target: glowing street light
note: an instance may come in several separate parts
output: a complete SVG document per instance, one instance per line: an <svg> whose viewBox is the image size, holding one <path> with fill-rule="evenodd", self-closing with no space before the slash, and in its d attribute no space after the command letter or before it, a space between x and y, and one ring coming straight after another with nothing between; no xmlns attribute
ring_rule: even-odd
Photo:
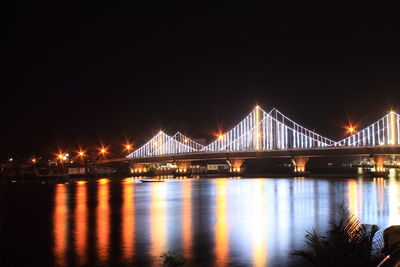
<svg viewBox="0 0 400 267"><path fill-rule="evenodd" d="M125 145L125 150L129 152L132 150L132 145L128 143Z"/></svg>
<svg viewBox="0 0 400 267"><path fill-rule="evenodd" d="M102 147L100 148L99 149L99 154L104 158L105 158L107 153L108 153L107 148L103 147Z"/></svg>
<svg viewBox="0 0 400 267"><path fill-rule="evenodd" d="M351 135L352 134L355 132L355 128L353 126L349 126L348 131Z"/></svg>
<svg viewBox="0 0 400 267"><path fill-rule="evenodd" d="M32 164L35 164L37 162L36 158L32 158L31 160Z"/></svg>
<svg viewBox="0 0 400 267"><path fill-rule="evenodd" d="M59 152L57 155L57 159L60 160L61 164L62 163L67 160L67 159L69 155L70 154L65 153L67 154L63 154L62 152Z"/></svg>
<svg viewBox="0 0 400 267"><path fill-rule="evenodd" d="M133 148L132 144L127 142L124 146L124 150L126 154L124 155L127 156L133 149Z"/></svg>
<svg viewBox="0 0 400 267"><path fill-rule="evenodd" d="M223 135L219 135L218 139L219 138L221 140L222 140L224 136Z"/></svg>
<svg viewBox="0 0 400 267"><path fill-rule="evenodd" d="M84 160L85 156L86 158L86 153L85 152L87 151L80 149L81 150L77 151L77 156L81 159L79 160Z"/></svg>

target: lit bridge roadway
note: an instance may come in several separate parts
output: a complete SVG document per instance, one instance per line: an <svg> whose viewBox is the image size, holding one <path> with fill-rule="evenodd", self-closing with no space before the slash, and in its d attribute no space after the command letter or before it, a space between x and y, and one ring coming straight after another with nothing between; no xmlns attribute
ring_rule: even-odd
<svg viewBox="0 0 400 267"><path fill-rule="evenodd" d="M145 158L119 158L100 160L99 163L111 163L115 162L138 163L173 163L179 161L193 161L216 160L242 159L273 158L290 158L302 156L313 157L327 157L350 156L362 156L385 155L393 155L400 154L400 145L393 145L389 146L379 146L357 147L333 147L325 148L303 149L280 150L260 151L247 151L225 152L224 151L218 152L200 152L171 155L163 155Z"/></svg>
<svg viewBox="0 0 400 267"><path fill-rule="evenodd" d="M333 141L303 127L285 116L275 109L267 113L257 106L249 115L233 128L208 145L204 146L192 140L179 132L171 136L161 131L142 146L124 158L102 160L98 162L104 164L118 162L125 162L132 165L132 170L139 172L145 164L160 163L176 163L178 172L186 172L192 161L215 160L225 160L229 163L232 172L240 172L242 164L245 160L260 158L290 158L295 166L294 172L303 173L309 158L318 157L365 156L371 156L374 160L376 172L384 172L384 162L388 155L400 154L400 116L393 111L369 126L339 141Z"/></svg>

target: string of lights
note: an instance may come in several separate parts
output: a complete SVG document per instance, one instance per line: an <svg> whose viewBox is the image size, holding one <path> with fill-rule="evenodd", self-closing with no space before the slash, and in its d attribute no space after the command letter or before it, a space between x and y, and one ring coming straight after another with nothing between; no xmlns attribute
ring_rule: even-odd
<svg viewBox="0 0 400 267"><path fill-rule="evenodd" d="M400 115L392 111L391 112L376 122L356 133L335 143L335 146L366 146L387 145L391 145L400 144L400 127L399 129L400 121Z"/></svg>
<svg viewBox="0 0 400 267"><path fill-rule="evenodd" d="M195 152L202 147L201 145L193 141L181 134L179 132L172 137L166 134L162 131L161 131L144 145L127 156L129 158L136 158L152 156L157 156L169 154L175 154Z"/></svg>
<svg viewBox="0 0 400 267"><path fill-rule="evenodd" d="M196 142L179 132L177 132L177 133L171 137L179 143L184 144L190 148L195 151L199 151L203 149L204 147L204 146Z"/></svg>
<svg viewBox="0 0 400 267"><path fill-rule="evenodd" d="M301 149L332 147L359 146L391 145L400 144L400 115L392 111L381 119L362 130L353 134L348 137L336 142L304 127L295 122L274 108L268 113L257 106L241 121L229 131L224 134L220 134L216 140L205 146L194 141L179 132L172 136L172 137L161 131L149 141L137 150L127 156L130 158L137 158L157 156L172 154L233 151L243 151Z"/></svg>

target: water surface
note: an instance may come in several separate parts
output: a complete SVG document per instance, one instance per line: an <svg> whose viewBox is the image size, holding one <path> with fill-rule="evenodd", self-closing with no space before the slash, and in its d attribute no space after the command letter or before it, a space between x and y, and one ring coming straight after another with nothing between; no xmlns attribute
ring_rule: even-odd
<svg viewBox="0 0 400 267"><path fill-rule="evenodd" d="M72 180L67 183L41 183L37 182L4 184L0 185L1 200L0 205L0 235L3 254L1 266L159 266L161 254L168 251L181 255L191 264L197 266L284 266L295 264L298 259L288 256L292 250L303 248L305 231L313 227L320 232L326 231L330 213L338 202L346 202L363 223L377 224L384 228L393 224L400 224L400 181L393 177L386 180L382 178L369 179L301 178L262 178L242 179L230 178L170 180L160 183L138 183L131 178L121 179L95 179L87 181Z"/></svg>

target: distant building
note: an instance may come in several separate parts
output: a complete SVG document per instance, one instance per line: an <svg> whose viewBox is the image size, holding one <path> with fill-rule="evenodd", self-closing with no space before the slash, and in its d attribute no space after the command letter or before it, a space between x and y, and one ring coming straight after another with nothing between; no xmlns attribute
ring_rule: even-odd
<svg viewBox="0 0 400 267"><path fill-rule="evenodd" d="M224 172L229 171L229 165L227 164L207 164L207 171L212 172L220 173Z"/></svg>
<svg viewBox="0 0 400 267"><path fill-rule="evenodd" d="M68 167L68 175L78 176L81 175L86 175L87 171L85 167Z"/></svg>
<svg viewBox="0 0 400 267"><path fill-rule="evenodd" d="M113 171L112 168L111 168L107 166L96 166L89 167L88 174L93 175L111 175Z"/></svg>

